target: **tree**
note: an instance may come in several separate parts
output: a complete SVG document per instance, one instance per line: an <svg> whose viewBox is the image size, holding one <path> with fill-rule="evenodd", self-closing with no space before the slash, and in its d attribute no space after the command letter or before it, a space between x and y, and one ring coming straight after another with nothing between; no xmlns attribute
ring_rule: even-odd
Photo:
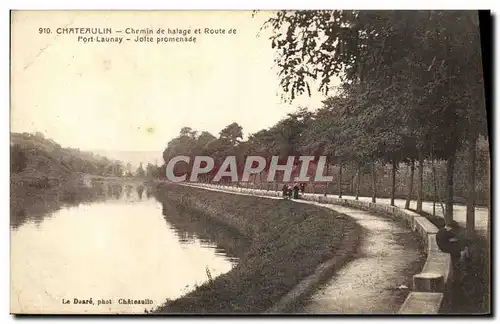
<svg viewBox="0 0 500 324"><path fill-rule="evenodd" d="M415 161L413 160L411 160L410 165L410 175L408 181L408 193L407 198L405 204L405 209L410 209L410 204L413 192L413 182L415 171Z"/></svg>
<svg viewBox="0 0 500 324"><path fill-rule="evenodd" d="M212 153L209 148L210 144L216 141L217 139L215 136L210 133L206 131L202 131L200 135L198 136L195 144L193 148L193 152L197 155L209 155Z"/></svg>
<svg viewBox="0 0 500 324"><path fill-rule="evenodd" d="M180 137L182 137L195 138L197 133L198 132L194 131L191 127L182 127L180 131Z"/></svg>
<svg viewBox="0 0 500 324"><path fill-rule="evenodd" d="M145 177L145 172L143 166L143 164L142 161L137 169L136 174L137 177Z"/></svg>
<svg viewBox="0 0 500 324"><path fill-rule="evenodd" d="M120 162L116 162L114 166L114 175L118 177L122 177L123 175L123 167L121 163Z"/></svg>
<svg viewBox="0 0 500 324"><path fill-rule="evenodd" d="M149 163L146 165L145 176L150 179L154 179L158 178L159 174L159 172L158 167L150 163Z"/></svg>
<svg viewBox="0 0 500 324"><path fill-rule="evenodd" d="M248 139L249 149L249 154L270 157L274 155L279 154L279 147L276 140L277 133L274 129L272 130L268 129L264 129L252 134L250 134Z"/></svg>
<svg viewBox="0 0 500 324"><path fill-rule="evenodd" d="M277 152L281 157L286 159L288 156L297 155L300 153L301 139L308 126L313 114L304 107L300 107L295 113L287 114L287 117L281 120L269 130L274 135L277 146Z"/></svg>
<svg viewBox="0 0 500 324"><path fill-rule="evenodd" d="M191 151L192 151L196 143L196 136L197 132L193 130L189 127L183 127L180 131L179 136L173 139L168 143L167 147L163 153L163 157L166 164L172 158L176 156L183 155L191 155Z"/></svg>
<svg viewBox="0 0 500 324"><path fill-rule="evenodd" d="M442 79L431 92L440 101L433 100L437 105L439 119L437 124L442 127L433 129L434 135L440 139L432 143L437 157L447 160L447 191L445 220L450 223L453 219L453 200L454 188L453 177L457 151L464 145L469 148L468 163L470 168L468 181L469 193L467 212L467 227L469 234L474 231L475 165L475 148L479 134L487 134L484 104L484 92L483 75L481 67L481 51L477 12L447 11L434 13L430 19L435 26L433 37L436 42L431 45L438 49L435 53L436 61L441 63L441 68L436 70L437 77Z"/></svg>
<svg viewBox="0 0 500 324"><path fill-rule="evenodd" d="M26 154L22 148L21 147L21 146L16 144L10 147L10 169L12 173L18 173L24 170L27 166L27 158Z"/></svg>
<svg viewBox="0 0 500 324"><path fill-rule="evenodd" d="M268 20L264 27L272 27L271 46L277 50L276 62L279 70L280 83L284 98L290 100L305 92L310 95L311 84L319 84L318 91L329 94L331 78L339 77L344 84L353 85L358 99L354 106L357 124L366 134L361 136L351 136L350 146L360 151L364 161L368 158L374 166L378 161L393 163L393 184L398 161L419 159L419 184L417 209L421 209L423 160L431 155L447 162L446 223L453 221L453 181L456 153L465 142L470 143L469 160L474 161L475 129L484 119L482 105L476 101L482 88L482 72L480 68L479 37L476 12L440 11L336 11L280 11ZM471 196L469 204L471 218L473 211L473 170L471 165L469 185ZM373 187L375 190L375 173L373 168ZM394 201L394 184L391 193Z"/></svg>
<svg viewBox="0 0 500 324"><path fill-rule="evenodd" d="M220 139L223 140L228 141L233 147L237 145L239 142L239 140L243 138L242 127L237 123L235 121L220 131Z"/></svg>
<svg viewBox="0 0 500 324"><path fill-rule="evenodd" d="M308 124L303 131L301 138L301 143L302 153L314 156L316 160L322 155L327 156L327 169L329 164L337 164L339 168L338 184L339 198L342 198L342 174L343 166L346 161L346 152L343 145L343 123L347 117L346 112L350 104L341 96L327 98L323 103L323 107L317 110L314 115L308 118ZM325 196L328 187L326 183L325 188Z"/></svg>
<svg viewBox="0 0 500 324"><path fill-rule="evenodd" d="M126 167L127 173L126 171L126 176L131 177L132 175L132 167L131 163L127 163Z"/></svg>

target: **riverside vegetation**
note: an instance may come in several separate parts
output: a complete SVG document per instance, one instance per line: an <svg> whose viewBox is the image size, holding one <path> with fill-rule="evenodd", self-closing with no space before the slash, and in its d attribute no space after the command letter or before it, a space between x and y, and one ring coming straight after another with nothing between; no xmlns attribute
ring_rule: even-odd
<svg viewBox="0 0 500 324"><path fill-rule="evenodd" d="M44 214L57 210L65 204L75 204L100 200L107 196L120 196L123 185L140 185L147 179L157 175L157 168L151 164L147 165L145 171L141 164L133 176L130 164L125 165L118 161L111 160L105 157L71 148L64 148L53 140L46 138L40 133L10 133L10 216L11 226L16 227L23 223L29 217L42 220Z"/></svg>
<svg viewBox="0 0 500 324"><path fill-rule="evenodd" d="M336 175L335 194L349 193L353 195L371 195L374 202L381 195L394 199L399 196L416 199L419 212L424 198L442 202L447 222L453 221L453 203L467 203L467 232L474 232L474 204L488 205L490 188L489 173L490 163L486 108L486 102L482 55L488 54L480 40L478 11L407 11L300 10L274 12L264 26L270 38L269 43L276 52L276 62L282 98L290 102L302 94L310 95L313 86L326 97L319 107L302 107L270 127L251 134L243 141L243 127L235 122L222 129L217 136L205 131L199 132L185 125L178 137L170 141L164 152L165 162L178 155L210 155L220 164L227 155L239 156L241 161L249 155L289 157L301 155L326 156ZM332 86L333 80L340 80L340 86ZM189 166L179 168L180 172L191 170Z"/></svg>

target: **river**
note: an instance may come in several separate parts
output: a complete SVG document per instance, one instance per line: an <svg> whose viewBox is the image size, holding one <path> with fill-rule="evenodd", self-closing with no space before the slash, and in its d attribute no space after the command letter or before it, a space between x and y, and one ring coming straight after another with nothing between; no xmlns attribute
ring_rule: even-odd
<svg viewBox="0 0 500 324"><path fill-rule="evenodd" d="M102 183L93 187L71 192L39 192L25 193L21 196L15 193L11 201L11 286L10 313L45 314L145 313L162 304L168 299L176 299L211 279L230 270L238 263L230 248L223 249L217 240L230 240L231 234L217 229L215 234L211 234L206 223L197 216L190 217L157 198L152 191L141 185L108 185Z"/></svg>

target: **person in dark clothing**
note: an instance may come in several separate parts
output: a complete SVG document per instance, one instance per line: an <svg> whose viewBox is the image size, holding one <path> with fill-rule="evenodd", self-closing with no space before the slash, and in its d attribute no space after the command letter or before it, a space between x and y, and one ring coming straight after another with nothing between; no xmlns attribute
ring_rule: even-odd
<svg viewBox="0 0 500 324"><path fill-rule="evenodd" d="M286 184L284 184L282 188L282 194L284 199L288 199L289 198L289 194L288 185Z"/></svg>
<svg viewBox="0 0 500 324"><path fill-rule="evenodd" d="M288 198L291 199L292 199L293 192L292 187L293 186L289 185L287 186L288 190Z"/></svg>
<svg viewBox="0 0 500 324"><path fill-rule="evenodd" d="M300 186L300 191L303 196L305 192L305 183L301 183Z"/></svg>
<svg viewBox="0 0 500 324"><path fill-rule="evenodd" d="M470 299L468 291L471 291L464 284L468 283L467 277L471 275L470 263L466 261L470 257L469 254L468 247L469 243L467 239L463 238L459 234L459 228L458 223L454 222L450 225L446 225L440 229L436 235L436 241L439 248L444 252L450 254L452 262L453 272L453 276L451 292L453 303L461 304Z"/></svg>
<svg viewBox="0 0 500 324"><path fill-rule="evenodd" d="M299 197L299 185L297 184L295 184L293 188L293 199L298 199Z"/></svg>
<svg viewBox="0 0 500 324"><path fill-rule="evenodd" d="M468 254L467 242L459 237L456 232L459 224L454 224L448 225L448 224L441 228L440 228L436 236L436 240L437 244L441 251L445 252L450 254L453 262L462 261Z"/></svg>

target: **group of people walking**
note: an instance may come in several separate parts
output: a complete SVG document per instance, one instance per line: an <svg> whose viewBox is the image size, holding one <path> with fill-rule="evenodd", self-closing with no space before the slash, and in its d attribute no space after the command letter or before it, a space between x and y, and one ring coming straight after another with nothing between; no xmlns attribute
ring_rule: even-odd
<svg viewBox="0 0 500 324"><path fill-rule="evenodd" d="M284 184L282 188L282 192L284 200L285 199L299 199L299 191L302 196L305 192L305 183L296 183L294 184Z"/></svg>

